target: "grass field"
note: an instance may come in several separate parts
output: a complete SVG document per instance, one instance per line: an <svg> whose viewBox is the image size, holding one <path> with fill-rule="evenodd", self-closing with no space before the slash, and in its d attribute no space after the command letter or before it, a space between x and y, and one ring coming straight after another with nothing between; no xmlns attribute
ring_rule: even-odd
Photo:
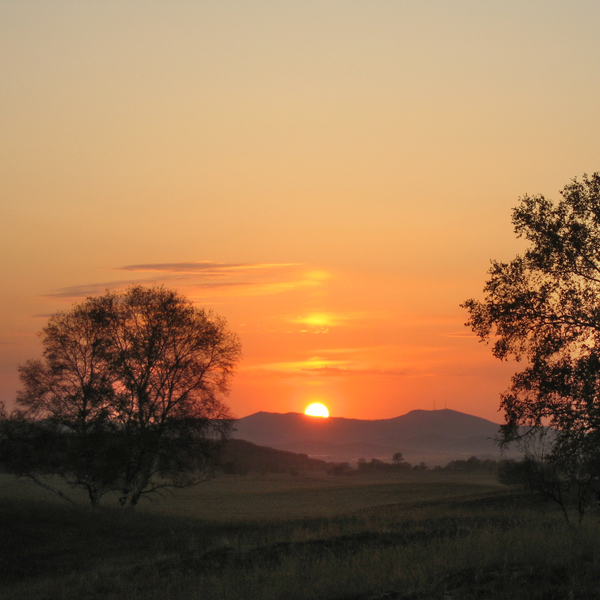
<svg viewBox="0 0 600 600"><path fill-rule="evenodd" d="M433 599L600 599L600 528L597 514L589 515L581 528L569 528L552 505L497 483L492 473L410 472L405 474L338 477L324 475L298 477L267 475L223 476L155 503L146 503L133 513L111 508L73 507L24 481L0 476L0 524L1 528L0 597L6 599L136 598L141 599L346 599L350 600Z"/></svg>

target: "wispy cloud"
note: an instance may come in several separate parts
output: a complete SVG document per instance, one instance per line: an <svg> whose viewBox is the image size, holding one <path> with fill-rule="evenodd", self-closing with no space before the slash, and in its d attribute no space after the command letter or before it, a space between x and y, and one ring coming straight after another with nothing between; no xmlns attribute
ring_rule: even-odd
<svg viewBox="0 0 600 600"><path fill-rule="evenodd" d="M456 332L451 332L443 334L440 334L440 337L455 338L475 338L479 337L475 334L469 331L460 331Z"/></svg>
<svg viewBox="0 0 600 600"><path fill-rule="evenodd" d="M403 369L394 369L358 368L322 367L324 368L306 369L309 374L317 374L325 376L349 376L353 375L366 376L381 376L406 377L410 375L410 371Z"/></svg>
<svg viewBox="0 0 600 600"><path fill-rule="evenodd" d="M247 370L265 372L284 377L297 377L320 376L325 377L374 376L406 377L412 375L408 369L392 368L376 368L353 361L335 359L318 356L306 360L282 362L256 365Z"/></svg>
<svg viewBox="0 0 600 600"><path fill-rule="evenodd" d="M101 294L108 290L112 290L124 288L136 284L155 284L160 282L156 279L150 280L132 280L127 280L111 281L99 283L71 286L60 288L51 292L44 294L45 297L69 300L74 300Z"/></svg>
<svg viewBox="0 0 600 600"><path fill-rule="evenodd" d="M382 377L394 377L405 378L417 376L417 374L408 370L398 369L378 369L343 367L329 367L312 368L308 367L304 368L300 367L292 368L282 364L278 365L266 365L245 370L250 372L267 374L274 377L287 379L292 378L337 377L349 377L358 376L367 377L371 376Z"/></svg>
<svg viewBox="0 0 600 600"><path fill-rule="evenodd" d="M206 298L212 295L259 295L274 294L305 286L321 285L325 278L322 271L311 270L305 265L297 263L225 263L213 261L193 262L163 263L148 263L122 266L113 270L138 275L116 280L65 287L50 292L44 295L55 299L74 300L101 294L108 290L117 290L126 288L132 285L154 285L163 284L185 288L186 294L195 297L200 296Z"/></svg>
<svg viewBox="0 0 600 600"><path fill-rule="evenodd" d="M269 271L287 269L300 266L298 263L225 263L213 261L199 261L195 262L161 263L152 263L132 265L126 265L117 270L135 272L164 272L183 275L184 274L200 274L206 277L223 277L235 272L254 271Z"/></svg>
<svg viewBox="0 0 600 600"><path fill-rule="evenodd" d="M381 317L383 313L371 311L358 311L350 312L330 311L328 312L313 312L302 315L284 317L284 320L289 323L300 326L302 328L289 331L288 333L299 333L322 334L329 333L330 329L344 325L355 325Z"/></svg>

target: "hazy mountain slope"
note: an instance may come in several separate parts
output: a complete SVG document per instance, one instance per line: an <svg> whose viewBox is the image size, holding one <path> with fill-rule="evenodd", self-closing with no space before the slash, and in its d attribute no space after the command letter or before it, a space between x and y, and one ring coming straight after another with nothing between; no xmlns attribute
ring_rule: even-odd
<svg viewBox="0 0 600 600"><path fill-rule="evenodd" d="M226 444L221 455L220 466L227 473L233 473L244 474L250 472L275 473L283 473L304 472L314 470L324 470L328 465L323 461L310 458L304 454L299 454L270 447L260 446L242 439L230 439Z"/></svg>
<svg viewBox="0 0 600 600"><path fill-rule="evenodd" d="M499 425L485 419L448 409L436 411L416 410L395 418L380 420L366 420L332 417L325 419L311 417L298 413L285 414L260 412L241 419L236 424L235 438L244 439L254 443L326 458L332 460L352 460L360 457L367 458L389 457L396 451L402 452L408 460L415 459L435 461L474 455L500 456L500 452L494 440L498 437Z"/></svg>

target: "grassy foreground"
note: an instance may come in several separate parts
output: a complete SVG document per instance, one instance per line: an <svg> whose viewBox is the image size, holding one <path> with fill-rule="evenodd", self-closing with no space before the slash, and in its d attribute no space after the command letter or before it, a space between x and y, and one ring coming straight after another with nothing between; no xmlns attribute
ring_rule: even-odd
<svg viewBox="0 0 600 600"><path fill-rule="evenodd" d="M579 529L568 528L552 505L496 484L491 473L426 473L389 476L319 477L259 476L223 476L158 503L144 505L134 513L112 508L71 507L24 482L0 476L0 598L37 600L94 598L173 599L354 599L359 600L426 599L600 599L600 528L597 515L590 515Z"/></svg>

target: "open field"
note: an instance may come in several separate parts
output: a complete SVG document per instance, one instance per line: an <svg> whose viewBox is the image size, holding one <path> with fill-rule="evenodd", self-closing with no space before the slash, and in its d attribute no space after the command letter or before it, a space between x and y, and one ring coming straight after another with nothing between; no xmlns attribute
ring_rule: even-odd
<svg viewBox="0 0 600 600"><path fill-rule="evenodd" d="M497 484L492 473L408 473L401 475L324 476L222 476L159 502L144 504L134 513L112 508L93 510L85 506L75 508L25 482L0 477L0 515L2 538L0 561L0 597L8 599L145 598L236 599L443 599L600 598L600 528L597 515L589 515L582 528L569 528L552 505Z"/></svg>

